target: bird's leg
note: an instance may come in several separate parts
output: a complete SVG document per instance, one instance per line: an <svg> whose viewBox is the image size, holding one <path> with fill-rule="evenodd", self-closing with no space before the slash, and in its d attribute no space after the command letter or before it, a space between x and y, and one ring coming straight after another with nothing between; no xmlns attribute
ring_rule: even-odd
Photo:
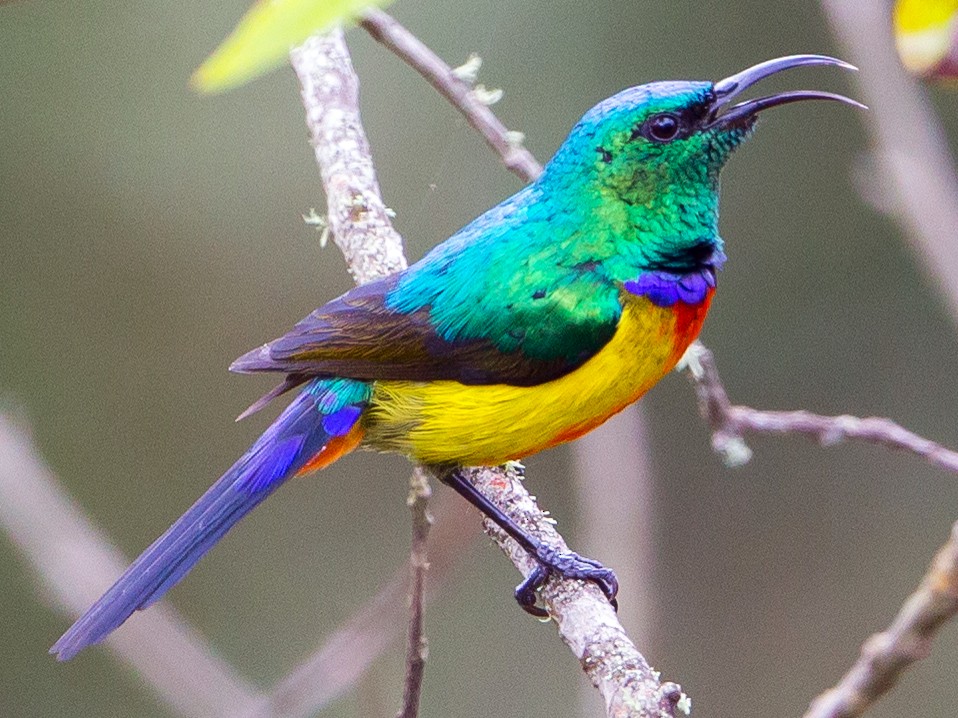
<svg viewBox="0 0 958 718"><path fill-rule="evenodd" d="M515 589L516 600L524 610L538 617L547 617L548 613L537 604L537 591L548 579L553 572L567 579L579 579L592 581L598 585L612 605L617 608L616 595L618 588L618 582L614 572L595 560L583 557L571 551L561 551L548 545L525 531L485 496L470 482L461 469L456 468L437 472L441 481L455 490L501 528L509 536L538 561L538 565Z"/></svg>

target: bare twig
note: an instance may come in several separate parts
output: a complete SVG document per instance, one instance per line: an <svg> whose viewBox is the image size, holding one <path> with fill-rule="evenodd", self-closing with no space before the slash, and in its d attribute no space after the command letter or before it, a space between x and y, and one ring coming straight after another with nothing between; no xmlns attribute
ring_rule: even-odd
<svg viewBox="0 0 958 718"><path fill-rule="evenodd" d="M0 414L0 524L35 568L58 608L76 619L124 569L128 562L72 501L37 454L26 431L6 415ZM257 691L236 674L231 667L214 656L204 638L196 633L169 605L162 602L150 610L131 619L123 630L113 633L105 643L120 660L134 670L163 702L179 715L194 717L234 716L235 707L253 703Z"/></svg>
<svg viewBox="0 0 958 718"><path fill-rule="evenodd" d="M425 663L427 656L427 644L423 630L423 615L426 573L428 569L426 546L432 520L428 510L428 503L431 493L427 473L417 467L410 480L410 491L407 499L412 515L412 540L410 560L411 583L410 594L410 615L408 637L406 675L402 708L396 718L416 718L418 714Z"/></svg>
<svg viewBox="0 0 958 718"><path fill-rule="evenodd" d="M744 434L751 433L804 435L828 446L852 439L908 451L924 458L933 465L958 474L958 453L920 436L883 417L824 416L804 411L764 411L745 406L732 405L719 376L712 352L696 341L689 349L683 361L695 386L701 412L712 428L712 445L716 451L724 456L726 463L733 465L744 463L751 456L751 452L744 442Z"/></svg>
<svg viewBox="0 0 958 718"><path fill-rule="evenodd" d="M501 158L507 168L525 181L531 181L540 174L542 169L530 152L523 147L514 132L510 132L487 106L477 98L472 85L455 74L450 66L396 20L381 10L373 8L367 11L359 23L372 37L385 46L413 68L462 113L469 123Z"/></svg>
<svg viewBox="0 0 958 718"><path fill-rule="evenodd" d="M864 100L872 110L862 116L872 140L874 171L861 174L871 179L865 190L900 223L922 267L946 300L954 322L958 322L958 181L953 158L941 123L919 81L906 73L895 51L892 33L890 0L821 0L831 27L847 55L861 70L856 76Z"/></svg>
<svg viewBox="0 0 958 718"><path fill-rule="evenodd" d="M863 645L859 659L838 684L815 700L804 718L854 718L861 715L872 703L892 688L903 671L914 663L928 655L933 638L944 624L958 614L958 522L953 527L949 541L937 553L919 589L909 597L889 628L883 632L873 636Z"/></svg>

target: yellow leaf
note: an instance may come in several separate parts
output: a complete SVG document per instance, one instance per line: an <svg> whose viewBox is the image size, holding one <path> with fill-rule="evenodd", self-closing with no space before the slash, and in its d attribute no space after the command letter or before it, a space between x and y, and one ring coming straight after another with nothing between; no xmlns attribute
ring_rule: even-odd
<svg viewBox="0 0 958 718"><path fill-rule="evenodd" d="M897 0L894 12L894 24L897 48L903 63L908 70L918 75L929 76L951 75L958 55L958 0Z"/></svg>
<svg viewBox="0 0 958 718"><path fill-rule="evenodd" d="M363 10L373 5L385 5L391 0L257 0L240 21L234 30L202 64L194 73L191 79L192 87L203 92L220 92L240 85L274 68L283 62L292 48L300 44L313 34L356 19Z"/></svg>

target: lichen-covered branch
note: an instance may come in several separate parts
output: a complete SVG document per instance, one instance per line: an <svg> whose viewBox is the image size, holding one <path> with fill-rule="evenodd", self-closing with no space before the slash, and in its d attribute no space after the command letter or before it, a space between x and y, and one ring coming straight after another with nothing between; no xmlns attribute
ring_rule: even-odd
<svg viewBox="0 0 958 718"><path fill-rule="evenodd" d="M349 271L357 283L362 284L402 270L407 266L401 238L393 228L379 188L368 143L359 114L359 84L340 29L325 36L313 36L289 55L300 84L307 124L327 199L328 223L334 241L344 254Z"/></svg>
<svg viewBox="0 0 958 718"><path fill-rule="evenodd" d="M649 717L662 718L688 712L691 703L678 685L670 682L660 683L659 675L642 656L619 622L615 612L596 585L588 582L551 579L541 590L541 599L557 625L560 636L579 660L585 672L605 700L608 716L618 718ZM550 546L563 550L569 548L555 528L553 519L540 509L521 482L522 476L518 467L511 466L504 469L477 468L469 472L470 481L485 494L492 497L524 529ZM525 577L537 566L534 559L487 518L484 526Z"/></svg>

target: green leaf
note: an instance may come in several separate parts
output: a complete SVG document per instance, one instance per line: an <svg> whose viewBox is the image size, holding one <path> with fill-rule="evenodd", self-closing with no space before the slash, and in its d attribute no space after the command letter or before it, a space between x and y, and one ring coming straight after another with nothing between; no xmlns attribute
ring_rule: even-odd
<svg viewBox="0 0 958 718"><path fill-rule="evenodd" d="M282 64L287 57L290 50L314 34L354 20L369 6L388 4L389 0L257 0L240 21L234 30L193 74L190 85L202 92L220 92L240 85Z"/></svg>

